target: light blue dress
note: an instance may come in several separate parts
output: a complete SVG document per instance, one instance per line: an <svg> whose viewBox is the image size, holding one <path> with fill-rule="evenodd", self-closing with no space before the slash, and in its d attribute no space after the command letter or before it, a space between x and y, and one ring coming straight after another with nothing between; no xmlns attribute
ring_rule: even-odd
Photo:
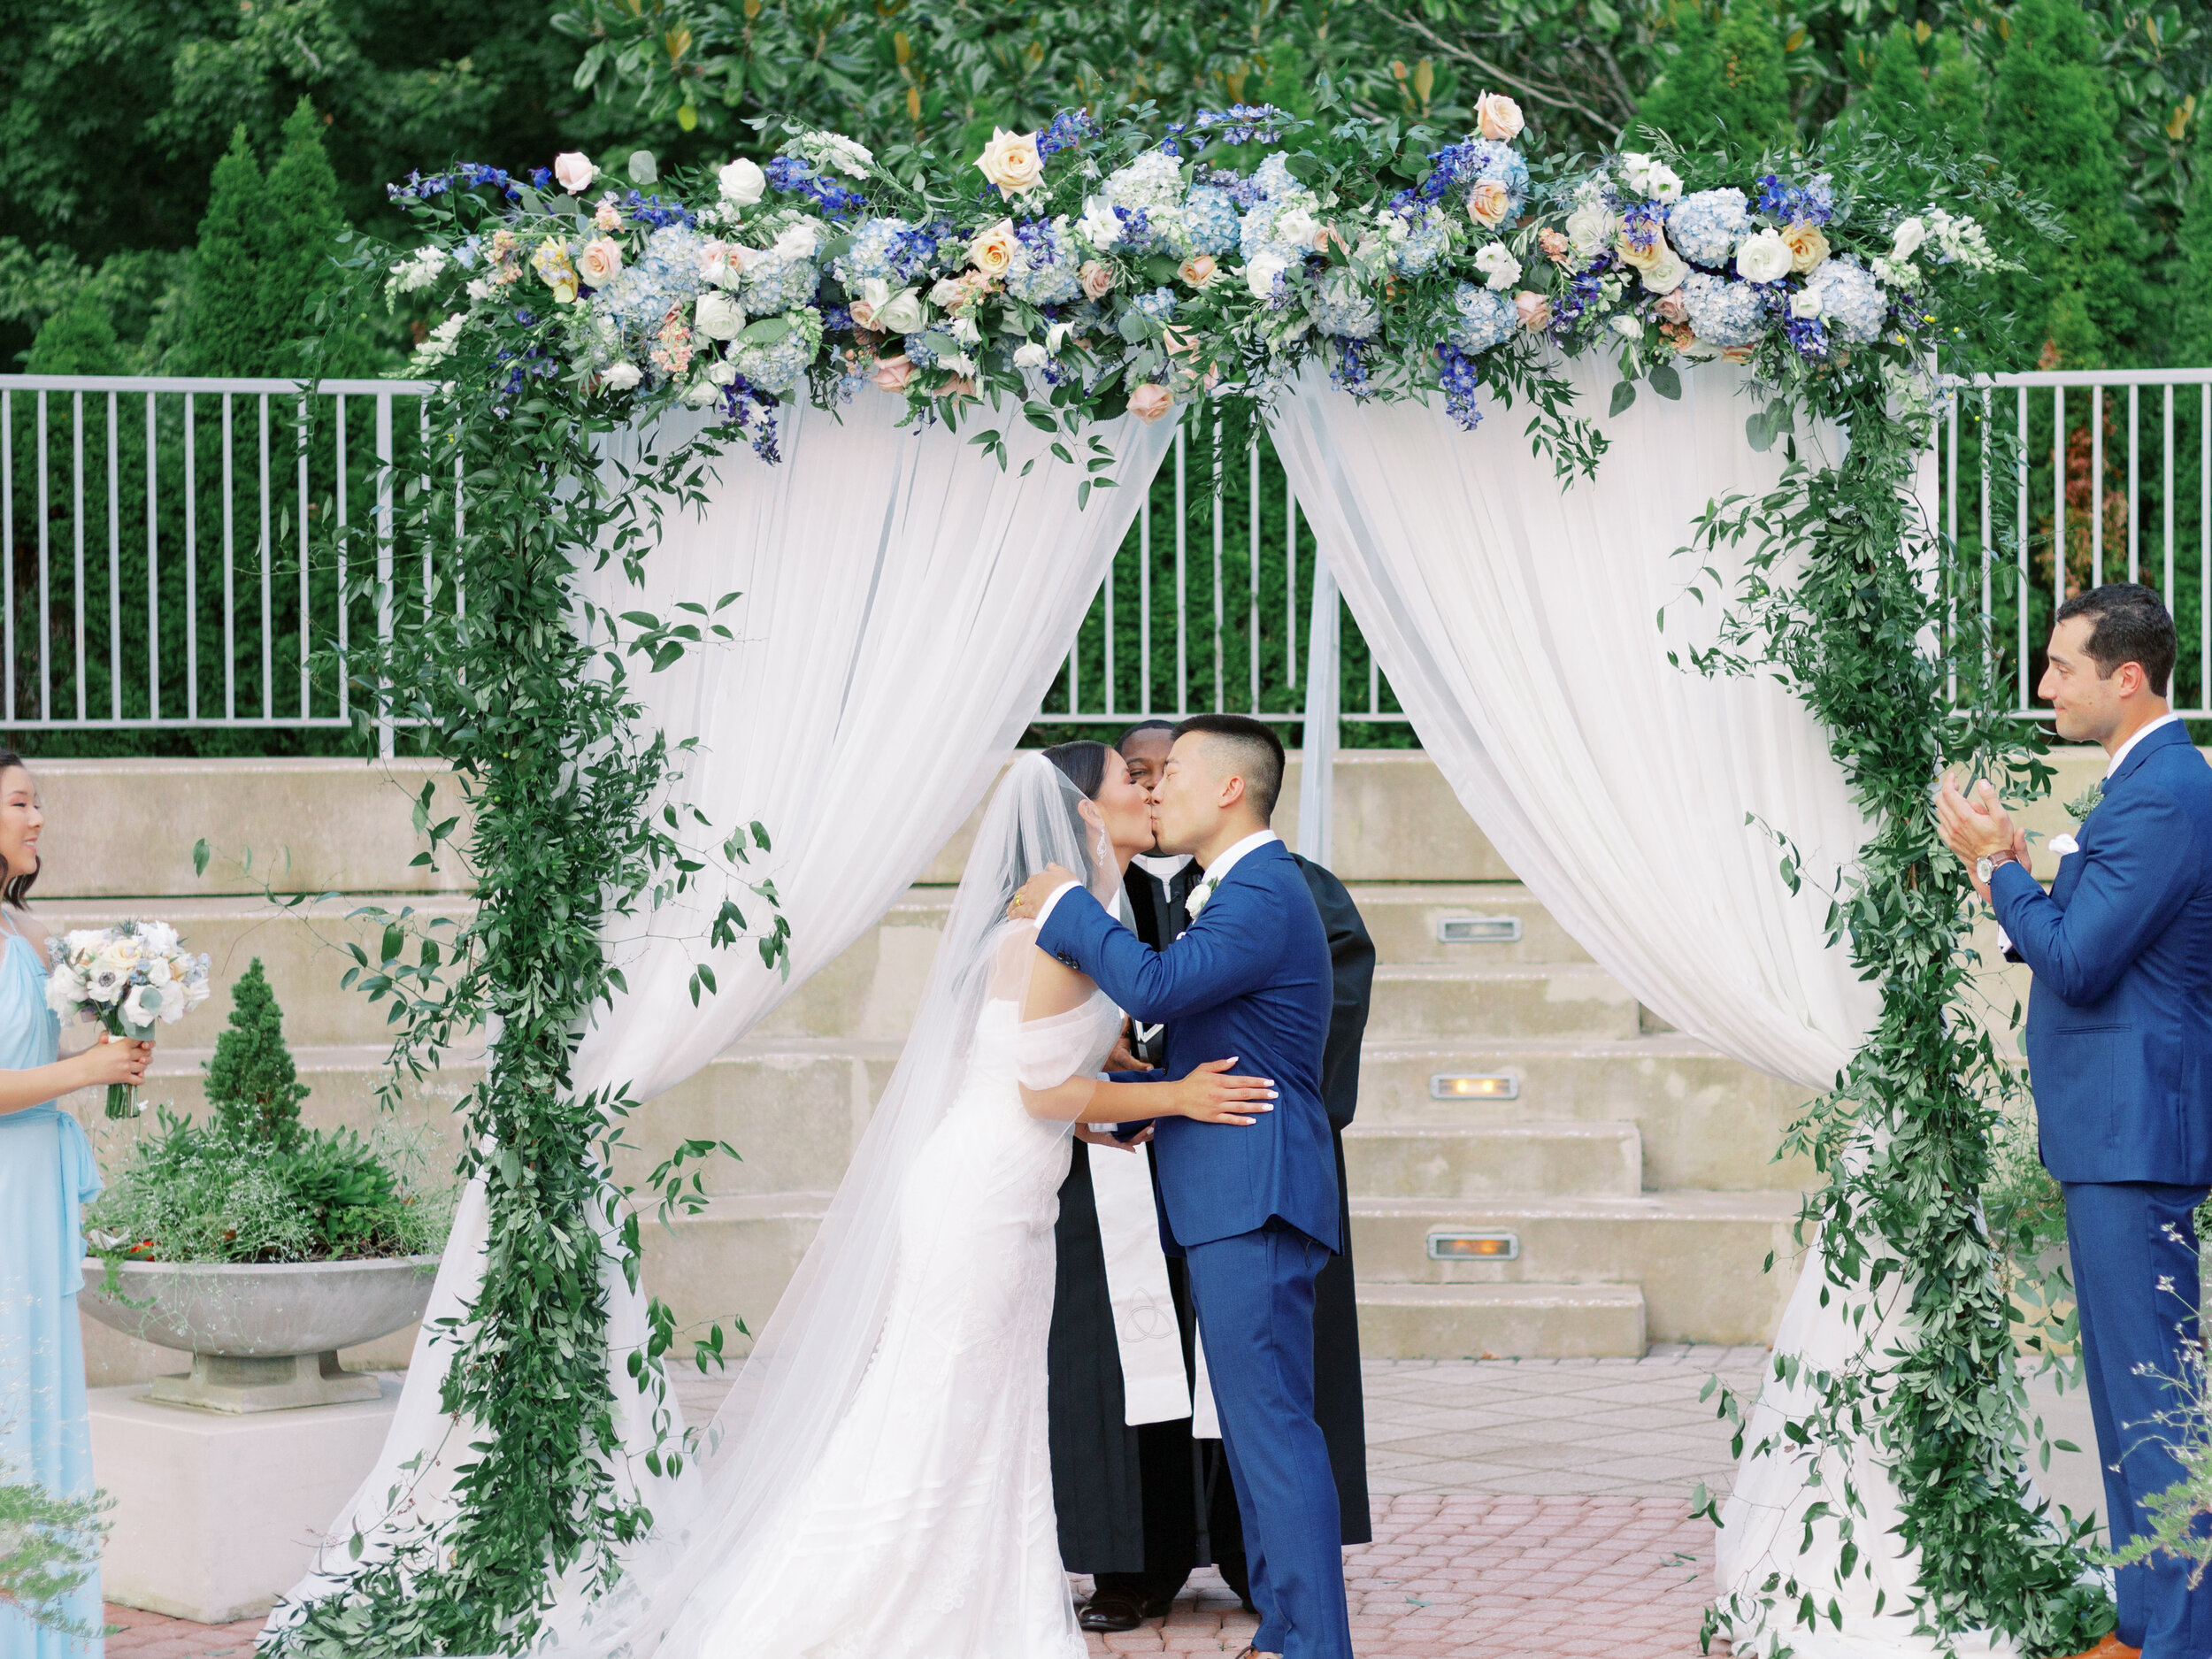
<svg viewBox="0 0 2212 1659"><path fill-rule="evenodd" d="M0 1115L0 1464L11 1480L31 1479L62 1495L89 1496L94 1490L84 1367L76 1296L82 1285L81 1209L101 1188L92 1148L76 1120L50 1102ZM8 932L0 946L0 1069L24 1070L52 1064L58 1058L58 1021L45 1002L46 971L23 936ZM21 1614L0 1607L0 1659L84 1659L102 1647L45 1631ZM72 1622L97 1631L103 1623L96 1576L64 1609Z"/></svg>

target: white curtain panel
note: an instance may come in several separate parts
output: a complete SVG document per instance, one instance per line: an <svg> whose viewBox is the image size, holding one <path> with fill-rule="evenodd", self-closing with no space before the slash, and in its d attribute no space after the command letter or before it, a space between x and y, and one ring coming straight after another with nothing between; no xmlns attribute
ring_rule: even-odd
<svg viewBox="0 0 2212 1659"><path fill-rule="evenodd" d="M726 888L718 884L615 929L610 937L629 987L586 1036L575 1068L579 1091L627 1081L633 1099L647 1101L694 1074L872 926L972 811L1034 714L1173 436L1174 422L1118 421L1100 431L1116 461L1079 509L1079 471L1059 461L1015 408L970 414L960 429L897 427L904 400L866 389L838 411L787 407L778 465L734 445L718 460L704 512L670 512L637 588L614 566L581 579L588 596L616 613L744 595L720 614L737 639L698 647L663 674L635 670L647 728L698 741L672 798L704 811L720 833L758 819L774 842L742 875L773 879L792 929L789 982L763 966L752 939L710 954L704 935ZM440 1388L456 1345L433 1327L464 1317L480 1285L487 1218L480 1187L465 1192L391 1430L375 1468L333 1525L322 1561L291 1594L295 1605L326 1594L349 1567L357 1532L373 1560L452 1513L452 1478L476 1432L440 1411ZM681 1523L697 1500L693 1472L672 1483L647 1474L641 1455L654 1444L650 1411L626 1375L626 1355L645 1338L644 1303L611 1263L603 1279L610 1309L613 1392L628 1455L617 1475L666 1523ZM710 964L720 989L694 1005L687 986L698 963ZM772 916L764 902L733 884L726 887L756 928ZM987 426L1004 434L1007 465L970 440Z"/></svg>
<svg viewBox="0 0 2212 1659"><path fill-rule="evenodd" d="M1669 1022L1739 1061L1817 1091L1829 1086L1878 1012L1878 995L1825 941L1826 892L1866 835L1820 727L1787 689L1769 677L1708 679L1688 667L1690 649L1712 641L1738 565L1720 555L1720 589L1682 549L1710 501L1772 487L1784 459L1747 443L1747 377L1734 365L1690 368L1678 403L1642 391L1621 418L1598 419L1611 442L1595 480L1566 483L1525 435L1526 412L1488 398L1482 426L1466 434L1439 408L1415 403L1360 404L1312 370L1270 419L1272 435L1325 558L1427 751L1513 871L1594 958ZM1746 1455L1717 1543L1721 1596L1753 1591L1775 1570L1796 1577L1826 1605L1839 1547L1832 1527L1816 1524L1811 1550L1801 1549L1803 1510L1835 1490L1841 1463L1828 1457L1816 1491L1803 1458ZM1844 1628L1786 1633L1800 1655L1934 1655L1894 1612L1910 1593L1914 1563L1896 1552L1894 1494L1862 1447L1853 1473L1870 1511L1855 1540L1873 1568L1840 1597ZM1858 1348L1841 1296L1822 1302L1818 1248L1808 1252L1777 1339L1778 1348L1829 1361ZM1617 377L1609 365L1586 362L1566 368L1582 411L1598 418ZM1797 1402L1770 1381L1749 1427L1755 1447ZM1802 854L1806 888L1790 895L1770 832L1786 835Z"/></svg>

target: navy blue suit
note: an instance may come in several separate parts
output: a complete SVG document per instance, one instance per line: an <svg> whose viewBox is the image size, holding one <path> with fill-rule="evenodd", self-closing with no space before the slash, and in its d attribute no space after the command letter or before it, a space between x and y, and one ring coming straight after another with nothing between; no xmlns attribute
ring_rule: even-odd
<svg viewBox="0 0 2212 1659"><path fill-rule="evenodd" d="M1302 871L1279 841L1242 854L1179 939L1156 953L1108 915L1085 890L1070 890L1055 904L1037 940L1041 948L1087 973L1136 1020L1167 1023L1166 1077L1182 1078L1204 1061L1237 1056L1236 1072L1274 1079L1275 1107L1249 1127L1165 1118L1155 1129L1158 1188L1168 1245L1186 1255L1194 1303L1213 1383L1243 1525L1252 1599L1262 1613L1253 1646L1293 1659L1351 1659L1337 1491L1313 1402L1313 1282L1340 1240L1336 1156L1321 1093L1322 1064L1333 1005L1333 971L1325 932Z"/></svg>
<svg viewBox="0 0 2212 1659"><path fill-rule="evenodd" d="M2145 735L2107 783L2047 893L2015 864L1994 871L1991 895L2015 955L2035 972L2025 1033L2043 1163L2063 1187L2089 1394L2105 1477L2108 1519L2116 1548L2141 1530L2140 1502L2184 1476L2150 1419L2177 1404L2169 1388L2138 1365L2174 1379L2184 1375L2184 1336L2195 1334L2199 1268L2192 1214L2212 1182L2212 772L2177 722ZM2212 1579L2192 1593L2185 1564L2161 1556L2117 1574L2118 1636L2152 1659L2204 1659L2212 1655Z"/></svg>

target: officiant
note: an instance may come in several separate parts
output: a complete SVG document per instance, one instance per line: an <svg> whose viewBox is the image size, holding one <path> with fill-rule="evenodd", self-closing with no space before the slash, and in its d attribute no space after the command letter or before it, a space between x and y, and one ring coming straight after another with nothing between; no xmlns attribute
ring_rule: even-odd
<svg viewBox="0 0 2212 1659"><path fill-rule="evenodd" d="M1150 1148L1078 1143L1059 1200L1056 1300L1048 1344L1050 1447L1062 1557L1068 1571L1094 1575L1094 1593L1079 1617L1087 1631L1125 1631L1166 1613L1193 1570L1210 1562L1248 1604L1240 1517L1204 1371L1181 1261L1162 1253L1151 1189ZM1333 873L1302 858L1298 862L1327 931L1334 968L1335 1001L1323 1064L1323 1100L1335 1135L1343 1248L1319 1275L1315 1290L1315 1415L1328 1444L1347 1545L1371 1541L1358 1340L1342 1133L1356 1113L1360 1048L1367 1018L1376 952L1349 894ZM1125 917L1146 944L1163 949L1187 926L1187 900L1203 875L1188 855L1136 856L1125 874ZM1171 743L1171 723L1152 719L1130 727L1116 742L1133 781L1157 784ZM1141 1058L1160 1053L1157 1028L1138 1028L1129 1040Z"/></svg>

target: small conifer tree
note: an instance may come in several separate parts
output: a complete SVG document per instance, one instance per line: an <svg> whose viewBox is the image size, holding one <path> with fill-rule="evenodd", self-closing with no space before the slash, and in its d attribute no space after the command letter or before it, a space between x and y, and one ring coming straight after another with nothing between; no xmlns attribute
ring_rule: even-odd
<svg viewBox="0 0 2212 1659"><path fill-rule="evenodd" d="M2193 144L2193 176L2177 234L2180 253L2177 356L2172 360L2186 364L2212 364L2212 121L2200 118Z"/></svg>
<svg viewBox="0 0 2212 1659"><path fill-rule="evenodd" d="M227 1028L220 1033L206 1069L205 1093L219 1127L250 1141L288 1151L301 1139L299 1105L311 1091L298 1081L295 1062L282 1034L282 1015L268 984L261 961L257 956L233 988L233 1004Z"/></svg>
<svg viewBox="0 0 2212 1659"><path fill-rule="evenodd" d="M1707 140L1714 132L1713 114L1723 107L1724 95L1720 59L1713 28L1699 0L1679 0L1671 12L1677 53L1640 103L1639 124L1663 133L1687 147Z"/></svg>
<svg viewBox="0 0 2212 1659"><path fill-rule="evenodd" d="M1965 48L1960 35L1947 32L1936 38L1936 63L1927 81L1928 118L1930 131L1941 134L1962 157L1985 153L1988 146L1985 116L1989 95L1987 77L1978 58Z"/></svg>
<svg viewBox="0 0 2212 1659"><path fill-rule="evenodd" d="M1868 88L1858 102L1867 125L1909 147L1920 138L1930 122L1928 84L1920 62L1918 49L1909 27L1901 22L1893 25L1877 47Z"/></svg>
<svg viewBox="0 0 2212 1659"><path fill-rule="evenodd" d="M189 372L213 376L260 376L271 373L273 329L263 303L261 265L264 181L242 124L235 128L230 146L213 171L208 210L201 223L180 351Z"/></svg>
<svg viewBox="0 0 2212 1659"><path fill-rule="evenodd" d="M326 377L361 376L374 372L374 355L357 327L341 326L331 334L319 365L303 341L319 331L313 320L314 301L330 284L332 255L345 221L338 205L338 183L321 140L322 119L309 99L303 96L283 126L283 151L270 167L263 187L257 238L262 310L268 324L271 373L301 376L315 367Z"/></svg>
<svg viewBox="0 0 2212 1659"><path fill-rule="evenodd" d="M1733 0L1717 28L1697 0L1679 0L1672 14L1678 51L1640 103L1638 118L1643 126L1663 131L1686 147L1709 142L1724 130L1729 140L1756 144L1785 134L1790 125L1786 78L1775 15L1766 0Z"/></svg>
<svg viewBox="0 0 2212 1659"><path fill-rule="evenodd" d="M41 326L25 361L27 373L36 374L73 375L111 375L124 373L121 348L105 311L88 283Z"/></svg>

